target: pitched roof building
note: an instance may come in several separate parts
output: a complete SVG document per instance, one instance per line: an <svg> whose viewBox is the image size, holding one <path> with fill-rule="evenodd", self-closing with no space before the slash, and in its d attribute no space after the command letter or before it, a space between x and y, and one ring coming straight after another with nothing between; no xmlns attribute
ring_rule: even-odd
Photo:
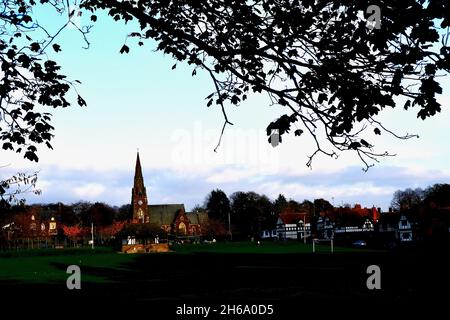
<svg viewBox="0 0 450 320"><path fill-rule="evenodd" d="M182 235L201 235L201 225L207 222L207 216L202 213L186 213L184 204L163 204L149 205L146 189L143 177L139 153L137 153L137 156L135 168L134 183L132 190L132 197L131 201L132 213L132 223L147 223L155 225L167 232L170 233Z"/></svg>

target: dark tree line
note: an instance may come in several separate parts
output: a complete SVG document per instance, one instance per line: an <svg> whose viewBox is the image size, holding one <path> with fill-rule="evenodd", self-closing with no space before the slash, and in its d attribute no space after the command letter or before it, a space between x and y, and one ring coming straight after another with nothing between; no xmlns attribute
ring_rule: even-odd
<svg viewBox="0 0 450 320"><path fill-rule="evenodd" d="M300 203L292 199L287 200L285 196L281 194L273 201L266 196L251 191L247 192L238 191L231 194L229 198L222 190L218 189L212 191L206 198L203 206L196 206L193 211L198 211L205 210L210 218L218 221L228 229L228 218L230 218L232 232L234 236L240 237L257 236L264 230L272 230L275 226L280 213L299 212L306 212L311 218L319 216L320 212L324 212L329 210L333 207L327 200L321 199L315 199L313 203L307 199Z"/></svg>
<svg viewBox="0 0 450 320"><path fill-rule="evenodd" d="M392 209L399 210L415 209L419 207L436 208L450 208L450 184L436 184L425 189L418 188L414 189L408 188L404 190L399 190L394 193L393 199L391 202Z"/></svg>
<svg viewBox="0 0 450 320"><path fill-rule="evenodd" d="M93 203L81 201L70 205L59 203L42 204L34 205L38 208L42 218L49 220L52 216L60 223L67 226L82 226L86 227L94 223L95 226L109 226L115 221L125 221L129 219L131 214L130 205L124 205L120 207L113 207L107 204L99 202ZM0 207L0 223L4 224L11 223L16 215L28 214L32 206L28 206L23 204L10 206L12 205L7 204Z"/></svg>
<svg viewBox="0 0 450 320"><path fill-rule="evenodd" d="M410 189L400 190L395 193L392 203L394 209L398 210L403 214L407 215L410 220L414 223L414 230L417 238L423 240L430 240L435 242L434 245L448 245L450 220L450 184L436 184L425 189Z"/></svg>

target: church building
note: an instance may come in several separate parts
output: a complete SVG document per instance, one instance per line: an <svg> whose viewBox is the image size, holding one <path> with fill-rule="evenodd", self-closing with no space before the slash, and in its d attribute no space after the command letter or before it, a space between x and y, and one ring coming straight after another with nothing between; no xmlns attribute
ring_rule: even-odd
<svg viewBox="0 0 450 320"><path fill-rule="evenodd" d="M149 205L146 188L144 182L139 154L138 151L136 162L134 180L134 185L132 189L131 207L132 209L132 223L147 223L155 225L159 227L169 234L183 235L187 236L196 235L201 235L202 231L201 225L207 222L207 215L204 213L189 213L185 212L184 204L161 204Z"/></svg>

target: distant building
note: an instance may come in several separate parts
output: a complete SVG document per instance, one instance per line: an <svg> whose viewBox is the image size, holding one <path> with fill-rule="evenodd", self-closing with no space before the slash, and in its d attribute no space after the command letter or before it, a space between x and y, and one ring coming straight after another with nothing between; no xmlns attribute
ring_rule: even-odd
<svg viewBox="0 0 450 320"><path fill-rule="evenodd" d="M382 234L392 234L391 238L395 239L400 242L410 242L414 240L414 234L413 230L414 224L409 214L405 212L399 212L391 210L382 215L377 226L377 231Z"/></svg>
<svg viewBox="0 0 450 320"><path fill-rule="evenodd" d="M316 223L317 237L320 239L326 239L328 240L333 238L334 234L334 224L329 217L321 217L323 216L319 217Z"/></svg>
<svg viewBox="0 0 450 320"><path fill-rule="evenodd" d="M149 205L146 189L144 182L140 160L139 153L137 153L134 180L134 184L132 190L131 206L132 210L132 218L131 223L135 224L146 223L154 225L160 228L169 234L186 235L200 235L202 230L201 226L207 222L207 213L186 213L184 204L165 204Z"/></svg>
<svg viewBox="0 0 450 320"><path fill-rule="evenodd" d="M273 229L271 230L263 230L260 235L261 239L273 239L278 238L277 229Z"/></svg>
<svg viewBox="0 0 450 320"><path fill-rule="evenodd" d="M413 234L411 222L409 221L405 215L401 215L398 224L398 237L401 242L409 242L413 240Z"/></svg>
<svg viewBox="0 0 450 320"><path fill-rule="evenodd" d="M56 237L58 234L58 224L54 216L59 212L44 207L35 205L27 208L23 208L23 212L18 213L13 217L12 221L0 227L0 242L4 241L9 242L9 246L20 247L37 248L50 247L56 245Z"/></svg>
<svg viewBox="0 0 450 320"><path fill-rule="evenodd" d="M308 216L306 212L293 212L287 211L280 214L279 215L276 226L276 232L279 239L302 239L307 238L311 236L311 224Z"/></svg>

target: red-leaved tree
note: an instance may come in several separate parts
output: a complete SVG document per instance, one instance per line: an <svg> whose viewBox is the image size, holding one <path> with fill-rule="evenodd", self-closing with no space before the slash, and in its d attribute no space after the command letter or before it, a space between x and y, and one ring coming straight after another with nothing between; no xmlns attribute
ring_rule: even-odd
<svg viewBox="0 0 450 320"><path fill-rule="evenodd" d="M125 224L125 222L123 221L113 221L113 222L111 225L103 226L100 228L99 233L101 233L102 237L106 238L110 238L108 239L115 237L123 228Z"/></svg>
<svg viewBox="0 0 450 320"><path fill-rule="evenodd" d="M82 228L76 225L74 226L69 226L63 225L62 227L65 235L70 239L74 241L78 240L82 234Z"/></svg>

